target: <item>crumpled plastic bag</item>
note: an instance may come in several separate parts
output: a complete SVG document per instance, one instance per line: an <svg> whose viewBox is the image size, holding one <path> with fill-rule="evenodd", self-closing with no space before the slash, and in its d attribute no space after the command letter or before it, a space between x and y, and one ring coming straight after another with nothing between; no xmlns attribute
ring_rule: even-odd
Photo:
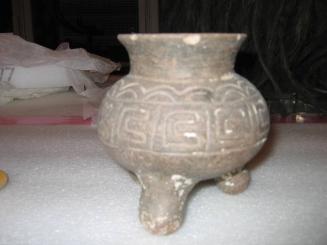
<svg viewBox="0 0 327 245"><path fill-rule="evenodd" d="M102 83L107 81L110 73L120 68L119 64L113 62L109 59L89 53L83 49L70 49L68 43L61 43L55 51L41 46L37 44L26 41L18 36L8 33L2 33L0 36L0 105L7 103L15 99L25 99L43 96L51 93L68 90L71 85L78 94L91 98L98 97L103 95L103 89L98 88L95 83Z"/></svg>

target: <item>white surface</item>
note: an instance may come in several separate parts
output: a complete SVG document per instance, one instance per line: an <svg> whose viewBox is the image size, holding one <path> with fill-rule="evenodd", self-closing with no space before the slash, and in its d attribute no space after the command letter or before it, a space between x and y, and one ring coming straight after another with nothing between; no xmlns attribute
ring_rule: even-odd
<svg viewBox="0 0 327 245"><path fill-rule="evenodd" d="M40 65L42 66L28 67L29 68L18 66L12 68L14 69L10 83L16 88L48 88L67 87L72 86L71 81L73 76L72 74L76 71L59 66L51 65Z"/></svg>
<svg viewBox="0 0 327 245"><path fill-rule="evenodd" d="M116 245L131 244L196 244L293 245L327 245L327 125L280 125L274 127L269 143L261 153L251 164L253 180L249 190L237 196L229 196L221 193L210 181L200 185L193 191L188 204L185 222L180 230L172 235L164 237L153 236L146 232L139 223L137 216L137 209L140 188L125 171L110 161L98 139L94 128L73 126L33 127L0 127L0 168L8 172L10 179L9 185L0 192L0 244L43 244L112 244Z"/></svg>

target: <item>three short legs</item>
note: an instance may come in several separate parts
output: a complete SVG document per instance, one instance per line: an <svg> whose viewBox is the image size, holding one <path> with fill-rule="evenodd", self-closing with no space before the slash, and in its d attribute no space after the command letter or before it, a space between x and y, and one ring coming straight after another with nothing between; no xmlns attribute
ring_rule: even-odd
<svg viewBox="0 0 327 245"><path fill-rule="evenodd" d="M152 233L160 235L166 235L175 232L181 225L183 220L185 203L189 193L199 181L182 175L164 175L160 173L138 173L137 176L142 188L139 207L139 218L144 227ZM250 173L246 170L236 170L222 176L217 179L217 186L224 192L230 194L237 194L243 191L248 187L250 180Z"/></svg>

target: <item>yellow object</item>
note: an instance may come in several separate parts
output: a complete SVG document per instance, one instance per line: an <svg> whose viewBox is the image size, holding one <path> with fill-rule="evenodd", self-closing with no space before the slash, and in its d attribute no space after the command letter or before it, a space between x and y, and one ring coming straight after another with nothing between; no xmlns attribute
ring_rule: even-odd
<svg viewBox="0 0 327 245"><path fill-rule="evenodd" d="M8 181L8 177L6 173L4 171L0 170L0 189L4 187L7 183Z"/></svg>

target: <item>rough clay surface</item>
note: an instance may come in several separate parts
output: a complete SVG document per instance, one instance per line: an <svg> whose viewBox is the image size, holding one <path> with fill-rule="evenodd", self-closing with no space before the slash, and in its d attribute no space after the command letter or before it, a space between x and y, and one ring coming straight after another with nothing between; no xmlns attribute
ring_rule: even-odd
<svg viewBox="0 0 327 245"><path fill-rule="evenodd" d="M248 81L235 73L233 69L235 56L244 38L241 34L145 34L119 35L119 39L127 49L131 60L131 70L129 74L113 85L103 101L100 111L98 130L100 138L107 147L112 158L119 164L136 174L143 187L140 202L140 220L148 230L155 234L168 234L177 230L183 221L184 207L189 192L199 181L215 178L236 170L242 171L242 167L259 151L266 139L269 128L269 118L267 106L263 98L254 86ZM235 194L245 190L248 185L249 177L241 172L228 181L221 182L219 186L227 193ZM227 187L228 182L233 184Z"/></svg>
<svg viewBox="0 0 327 245"><path fill-rule="evenodd" d="M229 173L218 178L217 183L219 188L224 192L228 194L238 194L244 191L248 186L251 178L248 170L240 170L242 171L238 171L235 173Z"/></svg>
<svg viewBox="0 0 327 245"><path fill-rule="evenodd" d="M106 151L98 140L96 130L92 128L75 126L29 127L0 127L0 168L8 173L10 180L5 188L0 190L0 245L67 245L103 245L112 244L123 245L166 244L183 245L214 244L243 245L263 244L268 245L327 245L327 228L327 161L327 125L295 125L285 124L273 126L267 143L259 154L249 165L253 180L246 191L236 196L227 195L218 190L214 181L198 184L191 193L186 210L187 214L183 226L174 234L167 236L154 236L145 231L138 221L138 202L141 189L123 169L109 159Z"/></svg>

